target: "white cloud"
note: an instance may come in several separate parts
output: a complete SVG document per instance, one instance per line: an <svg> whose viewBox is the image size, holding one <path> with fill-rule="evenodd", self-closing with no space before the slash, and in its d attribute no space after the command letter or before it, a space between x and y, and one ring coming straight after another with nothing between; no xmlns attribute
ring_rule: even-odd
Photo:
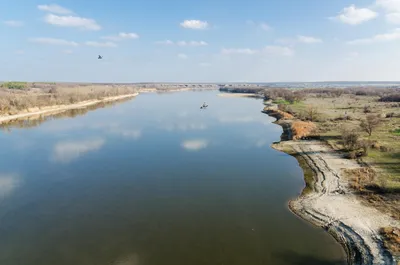
<svg viewBox="0 0 400 265"><path fill-rule="evenodd" d="M89 41L85 42L85 45L95 47L117 47L117 45L115 43L111 42L100 42L92 41Z"/></svg>
<svg viewBox="0 0 400 265"><path fill-rule="evenodd" d="M189 29L197 29L195 30L202 29L207 29L209 27L209 23L207 21L193 20L184 20L181 24L180 22L181 27Z"/></svg>
<svg viewBox="0 0 400 265"><path fill-rule="evenodd" d="M339 15L334 18L342 22L343 23L353 25L358 25L375 18L379 15L375 12L367 8L358 8L354 5L350 5L350 6L343 9L339 14Z"/></svg>
<svg viewBox="0 0 400 265"><path fill-rule="evenodd" d="M248 48L223 48L221 52L223 54L227 54L225 55L232 54L241 54L252 55L258 52L257 50Z"/></svg>
<svg viewBox="0 0 400 265"><path fill-rule="evenodd" d="M370 38L358 39L350 41L347 42L347 43L352 45L359 44L368 44L380 42L386 42L398 40L400 39L400 28L399 28L392 30L393 31L387 33L381 34L376 35Z"/></svg>
<svg viewBox="0 0 400 265"><path fill-rule="evenodd" d="M264 31L268 31L272 29L269 25L265 23L261 23L260 25L261 29L266 30Z"/></svg>
<svg viewBox="0 0 400 265"><path fill-rule="evenodd" d="M207 42L203 41L180 41L174 42L170 40L166 40L162 41L157 41L156 44L169 45L186 46L207 46L208 44Z"/></svg>
<svg viewBox="0 0 400 265"><path fill-rule="evenodd" d="M53 150L53 154L52 158L58 162L62 162L66 163L72 161L89 152L96 151L100 149L104 145L105 141L104 139L92 139L94 140L73 141L69 141L61 142L56 144Z"/></svg>
<svg viewBox="0 0 400 265"><path fill-rule="evenodd" d="M294 55L294 50L288 47L282 46L266 46L263 50L264 53L271 55L286 56L290 56Z"/></svg>
<svg viewBox="0 0 400 265"><path fill-rule="evenodd" d="M313 37L307 36L303 36L301 35L297 37L298 41L304 43L310 44L315 43L322 43L323 41L321 39Z"/></svg>
<svg viewBox="0 0 400 265"><path fill-rule="evenodd" d="M1 199L9 195L20 185L20 181L18 176L14 174L0 174L0 199Z"/></svg>
<svg viewBox="0 0 400 265"><path fill-rule="evenodd" d="M13 20L6 20L8 21L4 21L3 23L8 26L13 27L20 27L24 25L25 24L21 21Z"/></svg>
<svg viewBox="0 0 400 265"><path fill-rule="evenodd" d="M207 42L203 41L188 41L190 42L184 41L178 41L176 44L179 46L207 46L208 44Z"/></svg>
<svg viewBox="0 0 400 265"><path fill-rule="evenodd" d="M174 45L174 42L170 40L165 40L163 41L157 41L156 44L169 45Z"/></svg>
<svg viewBox="0 0 400 265"><path fill-rule="evenodd" d="M400 24L400 12L396 12L398 13L390 13L386 15L386 18L387 22L394 24Z"/></svg>
<svg viewBox="0 0 400 265"><path fill-rule="evenodd" d="M25 51L23 50L18 50L16 51L15 52L15 53L20 55L25 53Z"/></svg>
<svg viewBox="0 0 400 265"><path fill-rule="evenodd" d="M207 140L201 139L197 139L193 140L189 140L183 141L181 145L185 150L190 151L198 151L200 150L208 147L209 143Z"/></svg>
<svg viewBox="0 0 400 265"><path fill-rule="evenodd" d="M66 54L71 54L74 52L71 50L63 50L62 52Z"/></svg>
<svg viewBox="0 0 400 265"><path fill-rule="evenodd" d="M183 59L188 59L188 56L186 54L180 53L179 55L178 53L178 58Z"/></svg>
<svg viewBox="0 0 400 265"><path fill-rule="evenodd" d="M60 16L52 14L49 14L45 16L45 22L52 25L63 27L73 27L82 29L87 30L92 30L96 31L101 29L101 28L100 24L99 26L96 21L92 19L75 16Z"/></svg>
<svg viewBox="0 0 400 265"><path fill-rule="evenodd" d="M385 11L390 13L395 12L400 12L400 1L398 0L376 0L376 5L383 8Z"/></svg>
<svg viewBox="0 0 400 265"><path fill-rule="evenodd" d="M75 41L70 41L62 39L50 38L33 38L29 40L32 42L34 42L42 44L56 45L71 46L78 46L78 43L74 42Z"/></svg>
<svg viewBox="0 0 400 265"><path fill-rule="evenodd" d="M106 39L114 41L121 41L127 39L138 39L139 37L139 35L135 33L128 33L122 32L115 36L108 36L102 37L102 39Z"/></svg>
<svg viewBox="0 0 400 265"><path fill-rule="evenodd" d="M70 10L61 6L55 4L51 4L49 5L38 5L37 7L39 10L53 13L62 14L70 14L74 13Z"/></svg>

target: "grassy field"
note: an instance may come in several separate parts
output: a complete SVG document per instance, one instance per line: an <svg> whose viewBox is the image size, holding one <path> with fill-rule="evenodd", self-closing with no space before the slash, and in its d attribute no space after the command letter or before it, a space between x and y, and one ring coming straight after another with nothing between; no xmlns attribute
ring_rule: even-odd
<svg viewBox="0 0 400 265"><path fill-rule="evenodd" d="M309 120L308 113L311 108L315 110L315 117L313 121L317 126L316 135L330 144L333 148L343 150L344 148L342 137L343 129L353 130L357 132L360 141L364 140L370 143L367 154L359 159L364 162L370 165L376 170L377 175L375 182L386 191L400 193L400 103L394 102L379 102L380 97L373 95L357 95L353 93L344 93L340 95L321 93L313 93L311 89L304 92L302 100L291 103L283 98L277 98L273 100L276 104L280 104L279 108L292 114L297 118L304 120ZM378 115L380 123L372 132L371 136L360 127L361 122L366 119L367 115Z"/></svg>

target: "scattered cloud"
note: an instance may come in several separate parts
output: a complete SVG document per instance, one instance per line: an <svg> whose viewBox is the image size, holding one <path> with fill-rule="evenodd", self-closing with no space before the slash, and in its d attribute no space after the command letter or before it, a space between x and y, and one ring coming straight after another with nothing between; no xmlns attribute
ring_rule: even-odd
<svg viewBox="0 0 400 265"><path fill-rule="evenodd" d="M163 41L157 41L156 44L167 45L174 45L174 42L170 40L165 40Z"/></svg>
<svg viewBox="0 0 400 265"><path fill-rule="evenodd" d="M14 174L6 174L0 173L0 199L2 199L7 196L11 194L20 184L20 180L18 175Z"/></svg>
<svg viewBox="0 0 400 265"><path fill-rule="evenodd" d="M387 22L391 24L400 24L400 1L398 0L376 0L375 6L382 8L386 13L385 17Z"/></svg>
<svg viewBox="0 0 400 265"><path fill-rule="evenodd" d="M52 157L54 161L66 163L73 161L89 152L97 151L104 145L105 141L104 139L91 139L93 140L73 141L58 142L54 147Z"/></svg>
<svg viewBox="0 0 400 265"><path fill-rule="evenodd" d="M60 14L70 14L74 13L70 10L61 6L55 4L51 4L49 5L38 5L37 7L39 10L53 13Z"/></svg>
<svg viewBox="0 0 400 265"><path fill-rule="evenodd" d="M71 54L74 52L71 50L63 50L62 52L66 54Z"/></svg>
<svg viewBox="0 0 400 265"><path fill-rule="evenodd" d="M20 54L25 54L25 51L23 50L19 50L15 51L15 54L22 55Z"/></svg>
<svg viewBox="0 0 400 265"><path fill-rule="evenodd" d="M207 46L208 44L207 42L203 41L178 41L176 44L179 46Z"/></svg>
<svg viewBox="0 0 400 265"><path fill-rule="evenodd" d="M85 45L95 47L117 47L117 44L116 44L112 42L102 42L92 41L89 41L85 42Z"/></svg>
<svg viewBox="0 0 400 265"><path fill-rule="evenodd" d="M269 25L265 23L261 23L260 26L260 28L266 31L268 31L272 29Z"/></svg>
<svg viewBox="0 0 400 265"><path fill-rule="evenodd" d="M387 22L388 22L392 24L400 24L400 12L396 13L390 13L386 15L386 18Z"/></svg>
<svg viewBox="0 0 400 265"><path fill-rule="evenodd" d="M252 55L257 53L258 51L254 49L246 48L223 48L221 52L221 53L226 55L233 54L241 54Z"/></svg>
<svg viewBox="0 0 400 265"><path fill-rule="evenodd" d="M266 46L263 50L264 53L271 55L286 56L291 56L295 54L294 50L288 47L284 46L276 46L270 45L272 46Z"/></svg>
<svg viewBox="0 0 400 265"><path fill-rule="evenodd" d="M304 43L310 44L315 43L322 43L323 41L321 39L313 37L307 36L305 36L299 35L297 38L298 41Z"/></svg>
<svg viewBox="0 0 400 265"><path fill-rule="evenodd" d="M128 33L122 32L115 36L106 36L101 38L113 41L120 41L128 39L138 39L139 37L139 35L135 33Z"/></svg>
<svg viewBox="0 0 400 265"><path fill-rule="evenodd" d="M70 41L62 39L50 38L31 38L30 41L33 42L42 44L55 45L72 46L78 46L78 43L74 42L75 41Z"/></svg>
<svg viewBox="0 0 400 265"><path fill-rule="evenodd" d="M200 150L208 147L209 143L207 140L203 139L197 139L193 140L189 140L183 141L181 145L185 150L190 151L198 151Z"/></svg>
<svg viewBox="0 0 400 265"><path fill-rule="evenodd" d="M209 23L207 21L195 20L184 20L184 21L180 23L180 26L184 28L191 29L200 30L207 29L209 27Z"/></svg>
<svg viewBox="0 0 400 265"><path fill-rule="evenodd" d="M100 24L99 26L96 21L92 19L75 16L60 16L52 14L49 14L45 16L45 22L52 25L56 26L65 27L73 27L85 30L90 30L97 31L101 29L101 28Z"/></svg>
<svg viewBox="0 0 400 265"><path fill-rule="evenodd" d="M21 21L13 20L6 20L8 21L4 21L3 23L8 26L13 27L20 27L24 25L25 24Z"/></svg>
<svg viewBox="0 0 400 265"><path fill-rule="evenodd" d="M247 19L246 24L252 26L256 26L260 28L265 31L269 31L272 30L272 27L268 24L264 22L257 23L252 20L248 20Z"/></svg>
<svg viewBox="0 0 400 265"><path fill-rule="evenodd" d="M207 46L208 44L207 42L203 41L179 41L175 42L170 40L166 40L162 41L157 41L156 44L167 45L187 46Z"/></svg>
<svg viewBox="0 0 400 265"><path fill-rule="evenodd" d="M178 53L178 58L183 59L188 59L188 56L186 54L180 53L179 55Z"/></svg>
<svg viewBox="0 0 400 265"><path fill-rule="evenodd" d="M396 12L400 12L400 1L398 0L376 0L376 5L384 9L386 12L391 13Z"/></svg>
<svg viewBox="0 0 400 265"><path fill-rule="evenodd" d="M353 41L348 41L347 43L351 45L362 44L368 44L380 42L386 42L398 40L400 39L400 28L397 28L387 33L375 35L375 36L368 38L352 40Z"/></svg>
<svg viewBox="0 0 400 265"><path fill-rule="evenodd" d="M335 19L340 21L343 23L351 25L358 25L368 21L374 19L378 16L378 13L367 8L358 8L354 5L350 5L349 7L345 7L339 14L339 15L331 19Z"/></svg>

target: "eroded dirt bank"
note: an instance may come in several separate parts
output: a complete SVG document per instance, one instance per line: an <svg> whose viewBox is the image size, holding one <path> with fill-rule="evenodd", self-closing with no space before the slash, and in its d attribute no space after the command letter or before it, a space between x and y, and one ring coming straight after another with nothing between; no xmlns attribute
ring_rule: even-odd
<svg viewBox="0 0 400 265"><path fill-rule="evenodd" d="M82 108L97 104L103 102L115 101L136 96L140 93L135 93L133 94L122 95L120 96L108 97L98 100L91 100L80 102L75 104L63 105L59 105L37 108L33 108L23 112L13 115L8 115L0 116L0 124L7 123L11 121L29 117L32 116L45 115L49 115L72 109Z"/></svg>
<svg viewBox="0 0 400 265"><path fill-rule="evenodd" d="M334 150L321 141L313 140L307 140L295 141L291 140L290 125L291 121L284 120L276 122L284 127L284 134L280 143L273 144L273 148L285 152L292 151L303 158L314 173L314 181L311 186L311 191L293 200L289 204L290 208L295 214L312 223L325 229L341 243L347 253L348 264L367 265L374 264L397 265L400 257L396 257L384 247L383 240L378 230L383 227L400 227L400 223L392 217L362 203L349 187L349 182L344 173L344 169L352 169L361 167L357 162L344 158L342 154Z"/></svg>

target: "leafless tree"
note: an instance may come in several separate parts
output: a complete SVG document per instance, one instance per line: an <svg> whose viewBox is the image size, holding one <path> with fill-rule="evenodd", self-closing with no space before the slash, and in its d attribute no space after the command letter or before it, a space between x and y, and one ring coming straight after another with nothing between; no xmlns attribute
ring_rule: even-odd
<svg viewBox="0 0 400 265"><path fill-rule="evenodd" d="M364 131L368 133L369 136L371 136L374 130L378 127L381 122L381 119L376 115L367 115L366 119L361 122L360 126Z"/></svg>

